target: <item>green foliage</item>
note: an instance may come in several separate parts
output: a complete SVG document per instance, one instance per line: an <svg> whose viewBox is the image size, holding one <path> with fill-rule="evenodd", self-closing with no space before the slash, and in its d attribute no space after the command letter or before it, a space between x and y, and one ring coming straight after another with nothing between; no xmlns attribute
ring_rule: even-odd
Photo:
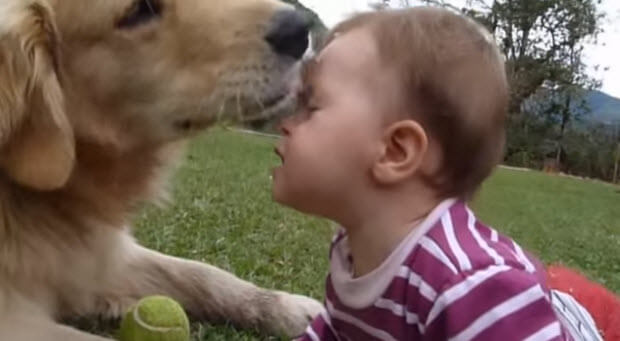
<svg viewBox="0 0 620 341"><path fill-rule="evenodd" d="M598 85L596 81L587 76L582 59L582 53L586 43L595 39L600 30L600 20L602 16L597 7L599 0L472 0L469 7L463 9L464 12L485 24L497 38L500 48L506 57L506 67L511 89L511 97L510 114L519 114L522 103L536 92L544 84L555 91L564 92L571 86L586 88Z"/></svg>
<svg viewBox="0 0 620 341"><path fill-rule="evenodd" d="M519 116L513 116L508 128L506 154L505 162L510 165L538 169L542 168L544 160L557 158L558 136L562 139L560 160L562 172L575 175L605 180L610 182L614 180L614 170L617 173L615 152L620 141L620 124L609 125L586 122L573 122L566 127L564 132L560 132L560 126L553 123L547 118L531 113L524 113Z"/></svg>
<svg viewBox="0 0 620 341"><path fill-rule="evenodd" d="M599 10L600 0L469 0L464 8L456 8L447 0L423 0L427 3L451 8L470 16L482 23L493 33L506 59L506 70L511 92L510 104L508 110L506 163L519 166L539 168L549 159L554 160L564 172L612 181L615 167L612 151L618 142L618 136L612 132L613 127L599 127L577 124L591 113L587 95L600 86L600 82L589 75L583 60L583 54L586 44L594 41L601 30L600 23L604 15Z"/></svg>
<svg viewBox="0 0 620 341"><path fill-rule="evenodd" d="M494 33L506 58L506 69L511 89L508 126L509 139L506 161L522 166L531 166L531 159L540 164L550 158L555 160L565 171L590 176L600 176L601 171L594 171L592 167L584 167L593 160L577 159L581 152L568 147L591 141L591 136L585 137L582 130L579 135L569 133L571 123L589 114L590 110L585 97L589 90L599 87L601 83L588 75L583 59L585 44L594 40L600 31L600 20L602 16L597 7L600 2L595 0L495 0L491 2L483 0L473 0L471 6L463 11L482 22ZM532 137L528 129L544 132L544 136L536 136L538 141L525 141ZM594 168L606 168L605 161ZM527 154L526 163L518 163ZM571 156L572 162L567 162L568 152ZM553 151L548 150L553 144ZM611 180L610 176L602 178Z"/></svg>

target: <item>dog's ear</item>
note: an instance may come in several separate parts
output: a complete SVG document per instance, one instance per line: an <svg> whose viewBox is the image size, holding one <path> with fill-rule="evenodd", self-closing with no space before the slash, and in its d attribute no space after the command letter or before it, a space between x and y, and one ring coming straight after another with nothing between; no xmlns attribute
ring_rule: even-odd
<svg viewBox="0 0 620 341"><path fill-rule="evenodd" d="M74 165L75 151L73 131L65 113L63 93L59 80L58 37L52 10L41 0L1 0L0 9L0 168L10 179L19 184L37 190L53 190L62 187L70 176Z"/></svg>

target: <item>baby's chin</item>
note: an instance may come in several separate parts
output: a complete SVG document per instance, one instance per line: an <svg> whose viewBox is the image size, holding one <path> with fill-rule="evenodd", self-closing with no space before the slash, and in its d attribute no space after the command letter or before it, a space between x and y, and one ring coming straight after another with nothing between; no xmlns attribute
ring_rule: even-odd
<svg viewBox="0 0 620 341"><path fill-rule="evenodd" d="M296 210L303 213L309 213L305 204L305 200L297 195L288 190L284 184L278 182L277 177L274 176L274 179L272 187L272 198L275 202L279 204Z"/></svg>
<svg viewBox="0 0 620 341"><path fill-rule="evenodd" d="M320 205L321 200L313 200L310 198L315 198L314 193L306 187L299 187L300 183L289 183L282 172L282 168L280 167L275 169L272 175L272 199L277 203L305 214L316 215L320 215L317 211L322 211Z"/></svg>
<svg viewBox="0 0 620 341"><path fill-rule="evenodd" d="M279 174L281 169L278 168L274 169L272 175L272 199L276 202L283 205L287 205L286 194L286 189L283 183L282 178L282 174Z"/></svg>

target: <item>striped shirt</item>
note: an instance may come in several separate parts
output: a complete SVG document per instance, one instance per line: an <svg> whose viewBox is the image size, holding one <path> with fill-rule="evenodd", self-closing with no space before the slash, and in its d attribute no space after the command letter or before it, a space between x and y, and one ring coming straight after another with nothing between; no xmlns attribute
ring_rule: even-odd
<svg viewBox="0 0 620 341"><path fill-rule="evenodd" d="M352 265L345 232L339 232L333 242L330 252L330 271L326 281L325 311L314 320L300 339L304 341L331 340L353 341L370 340L571 340L555 314L550 301L550 295L545 283L545 272L538 262L527 254L513 241L481 223L463 202L451 199L441 203L400 243L392 254L376 269L363 277L352 278Z"/></svg>

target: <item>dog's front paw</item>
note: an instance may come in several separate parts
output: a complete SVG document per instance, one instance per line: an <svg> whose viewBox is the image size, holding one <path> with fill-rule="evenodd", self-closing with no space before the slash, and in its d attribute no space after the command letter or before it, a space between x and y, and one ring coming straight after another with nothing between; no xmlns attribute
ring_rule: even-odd
<svg viewBox="0 0 620 341"><path fill-rule="evenodd" d="M291 337L296 337L302 335L304 331L312 320L320 313L324 310L324 306L316 300L306 296L298 295L282 292L278 292L278 297L280 309L279 317L275 319L274 323L276 323L275 329L281 334Z"/></svg>

